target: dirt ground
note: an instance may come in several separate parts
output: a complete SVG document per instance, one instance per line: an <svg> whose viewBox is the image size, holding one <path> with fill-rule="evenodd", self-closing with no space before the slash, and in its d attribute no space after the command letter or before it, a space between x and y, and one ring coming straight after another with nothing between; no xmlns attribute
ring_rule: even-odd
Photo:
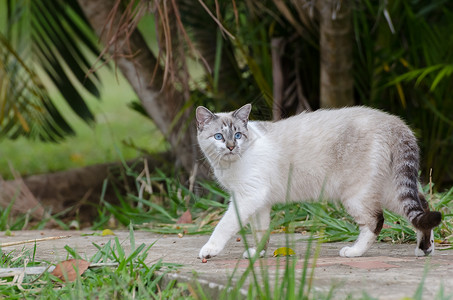
<svg viewBox="0 0 453 300"><path fill-rule="evenodd" d="M325 243L320 245L320 251L315 266L313 288L316 293L326 293L334 286L334 298L342 299L349 295L359 299L365 291L371 297L381 299L400 299L413 296L425 276L423 299L433 299L443 289L445 295L453 295L453 250L436 251L435 256L416 258L414 254L415 245L403 244L375 243L363 258L343 258L338 255L340 249L350 243ZM238 278L249 265L249 261L240 258L244 249L243 242L233 238L221 254L203 263L197 257L198 252L209 236L196 236L159 235L142 231L135 231L135 245L155 243L149 251L147 263L152 264L162 259L164 262L182 264L180 269L165 276L165 280L177 279L182 282L194 281L194 270L198 280L210 294L212 298L216 297L220 289L224 288L233 271L237 269L233 278ZM36 260L55 262L67 259L66 245L76 249L79 254L89 260L98 250L92 243L100 245L107 243L114 236L83 235L94 233L90 231L46 231L22 231L14 232L14 236L5 236L5 232L0 232L0 242L5 243L57 236L71 236L67 238L40 242L37 243ZM283 234L273 234L270 239L269 250L266 258L255 264L258 275L264 267L269 275L269 281L282 280L275 274L283 274L284 258L272 258L272 251L287 244L287 237ZM289 245L295 251L298 261L296 265L297 273L300 277L304 263L303 258L307 249L307 239L300 234L291 235ZM115 231L125 250L130 251L129 231ZM24 248L32 248L34 243L1 248L3 252L14 251L14 255L21 255ZM309 265L311 270L314 262L311 258ZM426 268L427 274L423 275Z"/></svg>

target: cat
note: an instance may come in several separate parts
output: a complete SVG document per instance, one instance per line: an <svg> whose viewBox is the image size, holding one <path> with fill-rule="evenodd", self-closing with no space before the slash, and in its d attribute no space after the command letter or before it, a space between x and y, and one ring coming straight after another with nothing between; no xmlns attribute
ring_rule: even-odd
<svg viewBox="0 0 453 300"><path fill-rule="evenodd" d="M355 244L340 249L340 257L361 257L371 246L382 229L384 220L383 213L384 208L406 217L415 227L417 234L416 256L430 255L434 250L433 228L441 223L441 213L430 211L425 198L418 191L419 150L416 139L409 127L399 118L379 110L363 107L355 107L336 109L323 109L312 112L307 112L275 122L261 121L249 121L251 103L232 112L226 113L214 113L201 105L196 109L197 137L200 148L209 162L218 181L231 195L229 207L210 237L199 253L199 258L210 258L219 254L229 239L250 221L258 243L269 227L271 209L274 204L288 201L304 201L325 198L340 201L359 226L360 232ZM252 247L242 254L246 259L256 254L256 248ZM259 255L265 255L266 245Z"/></svg>

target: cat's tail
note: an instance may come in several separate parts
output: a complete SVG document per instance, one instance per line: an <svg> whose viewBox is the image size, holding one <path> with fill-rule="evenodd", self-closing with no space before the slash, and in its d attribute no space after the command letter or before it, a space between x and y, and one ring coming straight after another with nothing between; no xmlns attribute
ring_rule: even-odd
<svg viewBox="0 0 453 300"><path fill-rule="evenodd" d="M396 145L396 150L393 157L393 167L394 179L396 183L398 200L401 201L403 210L408 219L413 225L417 229L424 231L429 230L439 225L441 221L441 212L430 211L428 204L423 195L418 192L419 150L416 140L412 133L408 131L399 136L399 141Z"/></svg>

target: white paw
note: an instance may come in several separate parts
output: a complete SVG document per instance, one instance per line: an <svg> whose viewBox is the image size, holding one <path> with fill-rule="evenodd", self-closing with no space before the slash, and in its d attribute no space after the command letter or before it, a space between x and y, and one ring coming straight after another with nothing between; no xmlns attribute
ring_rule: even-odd
<svg viewBox="0 0 453 300"><path fill-rule="evenodd" d="M364 252L359 249L358 249L355 247L345 247L340 250L340 256L343 257L358 257L362 255L363 253Z"/></svg>
<svg viewBox="0 0 453 300"><path fill-rule="evenodd" d="M244 259L248 259L254 257L256 254L256 249L254 248L249 248L249 249L244 251L243 256ZM264 257L266 251L264 250L263 249L260 253L260 257Z"/></svg>
<svg viewBox="0 0 453 300"><path fill-rule="evenodd" d="M424 251L420 249L417 247L415 249L415 256L417 257L421 257L425 256L425 255Z"/></svg>
<svg viewBox="0 0 453 300"><path fill-rule="evenodd" d="M206 243L201 249L199 253L199 258L210 258L215 256L219 254L222 249L222 247L218 247L217 245L210 243Z"/></svg>
<svg viewBox="0 0 453 300"><path fill-rule="evenodd" d="M432 255L434 255L434 247L429 248L426 253L421 249L417 246L415 250L415 256L420 257Z"/></svg>

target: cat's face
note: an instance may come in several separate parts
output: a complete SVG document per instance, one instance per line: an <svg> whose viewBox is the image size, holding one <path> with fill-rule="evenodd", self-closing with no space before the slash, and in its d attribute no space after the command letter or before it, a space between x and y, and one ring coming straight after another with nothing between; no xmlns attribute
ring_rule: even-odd
<svg viewBox="0 0 453 300"><path fill-rule="evenodd" d="M214 114L206 108L201 106L197 108L196 113L198 136L198 140L201 148L210 161L215 164L225 162L233 162L238 160L246 149L249 141L249 133L247 127L248 119L252 105L248 104L233 112L229 113L222 113Z"/></svg>

